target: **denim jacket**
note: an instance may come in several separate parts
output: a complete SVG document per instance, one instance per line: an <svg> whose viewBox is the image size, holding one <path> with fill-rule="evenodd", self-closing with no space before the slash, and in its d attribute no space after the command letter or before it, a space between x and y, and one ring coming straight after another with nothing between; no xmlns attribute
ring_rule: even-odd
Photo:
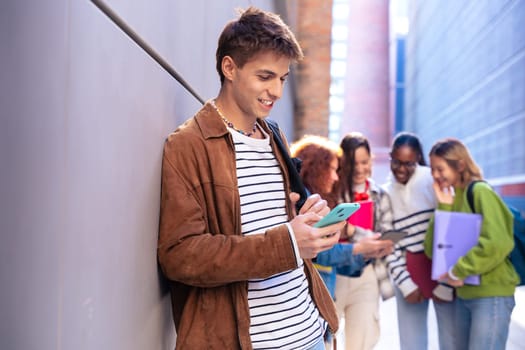
<svg viewBox="0 0 525 350"><path fill-rule="evenodd" d="M353 255L353 244L349 243L338 243L329 250L319 253L315 259L315 266L323 279L332 297L335 297L336 275L338 274L350 277L357 277L361 275L363 269L369 261L366 261L361 254Z"/></svg>

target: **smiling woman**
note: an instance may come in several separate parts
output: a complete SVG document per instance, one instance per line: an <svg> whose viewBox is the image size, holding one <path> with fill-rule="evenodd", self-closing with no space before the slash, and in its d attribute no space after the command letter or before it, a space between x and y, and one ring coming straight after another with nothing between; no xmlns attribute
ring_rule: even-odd
<svg viewBox="0 0 525 350"><path fill-rule="evenodd" d="M336 284L335 301L339 315L345 319L345 329L346 349L372 349L379 339L379 326L378 303L381 296L384 300L393 296L393 289L384 265L383 260L377 259L374 263L367 266L359 277L354 278L338 275ZM338 194L344 202L363 201L372 202L372 214L373 218L372 227L365 227L357 224L347 224L347 233L351 242L356 244L379 232L380 233L392 230L392 209L388 194L371 178L372 168L372 156L371 149L368 139L362 134L358 132L352 132L345 135L340 143L343 153L338 174L340 179L337 186Z"/></svg>
<svg viewBox="0 0 525 350"><path fill-rule="evenodd" d="M449 303L435 303L434 307L439 327L439 336L429 333L437 327L427 328L427 320L433 291L436 286L436 282L430 280L430 261L423 252L423 243L430 218L437 204L432 188L432 178L429 167L425 166L424 156L420 140L415 134L407 132L401 132L394 139L390 153L391 159L390 166L392 174L389 181L384 187L389 194L391 199L393 211L394 229L407 232L407 236L399 241L395 248L394 253L387 257L387 263L388 269L396 284L396 301L400 344L402 348L422 349L427 348L429 339L439 338L441 348L451 348L446 326L447 315L454 310ZM453 291L442 286L434 291L440 295L440 299L448 299Z"/></svg>
<svg viewBox="0 0 525 350"><path fill-rule="evenodd" d="M313 193L320 193L328 202L329 207L334 208L332 212L339 216L344 212L338 212L337 203L340 199L334 186L339 178L337 171L340 157L343 153L338 145L324 137L311 135L307 135L291 145L292 156L302 159L302 164L300 174L306 187ZM356 277L360 275L367 264L374 258L380 258L392 251L393 242L379 240L379 235L373 235L353 244L346 242L337 244L331 249L319 253L315 259L315 265L319 272L332 296L335 297L337 278L337 274L352 277ZM353 214L360 205L356 203L342 203L338 206L349 208L348 212ZM329 214L322 219L328 218Z"/></svg>
<svg viewBox="0 0 525 350"><path fill-rule="evenodd" d="M392 173L398 182L402 184L406 184L414 172L417 165L425 166L426 164L421 145L418 138L411 133L405 132L406 133L401 133L395 138L390 155L391 158L390 165Z"/></svg>
<svg viewBox="0 0 525 350"><path fill-rule="evenodd" d="M477 165L466 146L460 140L453 138L446 138L435 143L430 152L430 160L434 182L434 188L439 204L440 211L482 214L482 224L476 244L457 260L439 279L455 288L456 297L453 304L456 313L449 315L448 322L455 325L449 332L454 337L458 348L487 349L487 344L496 349L504 349L508 334L511 314L515 304L514 294L519 278L509 258L510 253L514 247L512 214L499 195L486 183L482 181L476 182L472 189L473 199L471 208L466 194L468 186L478 180L483 180L481 168ZM438 233L438 228L430 225L424 242L426 256L433 257L434 235ZM480 275L479 285L468 285L467 278L472 275Z"/></svg>

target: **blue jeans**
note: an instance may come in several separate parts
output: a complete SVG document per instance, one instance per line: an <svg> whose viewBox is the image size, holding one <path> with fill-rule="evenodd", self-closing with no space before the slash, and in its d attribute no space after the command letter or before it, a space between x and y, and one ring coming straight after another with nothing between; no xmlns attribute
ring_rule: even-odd
<svg viewBox="0 0 525 350"><path fill-rule="evenodd" d="M307 350L325 350L325 343L323 339L321 337L318 342L314 345Z"/></svg>
<svg viewBox="0 0 525 350"><path fill-rule="evenodd" d="M456 308L457 345L456 349L467 350L504 350L506 345L511 315L515 302L514 296L506 297L490 297L471 299L457 299Z"/></svg>
<svg viewBox="0 0 525 350"><path fill-rule="evenodd" d="M407 302L398 288L395 288L399 332L400 346L402 350L419 350L428 348L428 326L427 322L428 318L429 300L425 300L421 303L413 304ZM433 303L435 310L438 328L438 337L441 350L449 350L454 349L454 338L455 330L453 324L455 307L454 303Z"/></svg>

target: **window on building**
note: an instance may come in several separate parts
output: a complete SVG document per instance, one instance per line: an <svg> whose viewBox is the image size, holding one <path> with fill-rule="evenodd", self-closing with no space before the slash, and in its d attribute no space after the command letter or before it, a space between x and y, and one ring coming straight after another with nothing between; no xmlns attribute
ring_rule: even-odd
<svg viewBox="0 0 525 350"><path fill-rule="evenodd" d="M346 68L348 41L348 28L347 24L349 9L349 0L333 0L332 17L332 33L331 56L331 65L330 72L331 78L329 106L330 112L329 118L328 135L329 139L338 143L340 139L340 126L344 110L344 81L346 73Z"/></svg>

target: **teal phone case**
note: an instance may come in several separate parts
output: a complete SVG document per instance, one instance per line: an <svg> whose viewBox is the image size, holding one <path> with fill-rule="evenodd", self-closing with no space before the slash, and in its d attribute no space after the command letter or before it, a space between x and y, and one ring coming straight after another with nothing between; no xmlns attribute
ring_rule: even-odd
<svg viewBox="0 0 525 350"><path fill-rule="evenodd" d="M322 227L331 225L346 220L361 207L359 203L340 203L325 216L315 224L312 226L317 227Z"/></svg>

